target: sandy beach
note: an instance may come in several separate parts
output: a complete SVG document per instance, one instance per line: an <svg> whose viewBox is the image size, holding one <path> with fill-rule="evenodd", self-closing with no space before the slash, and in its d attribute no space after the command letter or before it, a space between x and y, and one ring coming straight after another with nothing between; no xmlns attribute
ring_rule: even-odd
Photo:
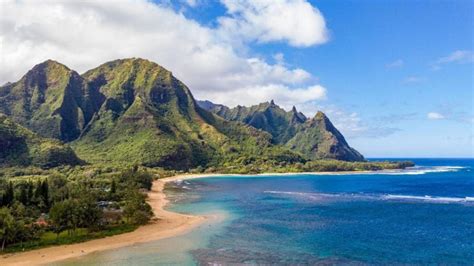
<svg viewBox="0 0 474 266"><path fill-rule="evenodd" d="M113 249L175 236L186 233L202 224L205 220L212 217L186 215L168 211L163 208L168 202L163 191L166 183L176 180L200 177L204 175L179 175L174 177L165 178L154 181L151 191L148 194L148 201L152 208L155 216L152 222L139 228L132 232L70 245L54 246L25 252L2 255L0 258L0 265L41 265L81 256L100 251Z"/></svg>
<svg viewBox="0 0 474 266"><path fill-rule="evenodd" d="M75 244L48 247L24 252L3 255L0 259L0 265L40 265L83 256L95 252L114 249L171 237L183 234L199 226L207 219L211 219L214 217L186 215L169 211L164 209L168 201L164 192L165 183L181 180L198 178L216 176L246 176L239 174L184 174L155 180L151 190L148 194L148 201L152 208L155 216L149 224L139 227L136 231ZM266 176L303 174L330 175L367 173L371 171L363 171L359 172L332 172L300 173L265 173L257 175Z"/></svg>

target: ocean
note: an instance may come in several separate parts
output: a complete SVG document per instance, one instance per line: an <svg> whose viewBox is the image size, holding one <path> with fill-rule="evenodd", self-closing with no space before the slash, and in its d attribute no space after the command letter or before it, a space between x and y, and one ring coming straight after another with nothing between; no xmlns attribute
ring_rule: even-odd
<svg viewBox="0 0 474 266"><path fill-rule="evenodd" d="M258 176L233 176L211 177L182 181L169 184L167 190L168 196L172 203L168 209L185 213L217 216L197 229L184 235L120 249L96 253L64 262L58 265L195 265L224 264L277 265L340 264L451 264L474 265L474 159L409 159L416 163L416 167L400 171L385 173L322 175L302 174Z"/></svg>

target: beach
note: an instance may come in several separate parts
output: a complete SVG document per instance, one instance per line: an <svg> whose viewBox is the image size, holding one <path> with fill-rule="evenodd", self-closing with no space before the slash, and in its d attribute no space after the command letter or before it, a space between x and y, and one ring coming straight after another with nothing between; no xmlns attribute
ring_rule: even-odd
<svg viewBox="0 0 474 266"><path fill-rule="evenodd" d="M112 236L69 245L64 245L54 246L28 251L1 255L0 262L1 265L41 265L78 257L96 252L114 249L176 236L186 233L199 226L206 220L219 217L189 215L167 211L164 208L168 203L164 189L166 183L181 180L191 179L216 176L246 176L241 174L182 174L174 176L158 179L154 181L147 200L154 212L154 217L150 223L140 227L132 232ZM307 173L300 173L298 174L325 175L329 175L370 173L370 171L362 172L329 172ZM262 176L291 175L296 173L264 173L256 175Z"/></svg>
<svg viewBox="0 0 474 266"><path fill-rule="evenodd" d="M154 213L154 218L149 224L139 227L136 231L108 237L75 244L54 246L23 252L9 254L5 254L0 257L0 265L41 265L60 261L86 255L95 252L113 249L175 236L183 234L201 225L207 219L212 219L212 217L187 215L168 211L163 208L169 203L164 192L165 183L173 181L183 179L202 177L204 175L180 175L171 177L155 180L151 190L148 194L148 202L152 208Z"/></svg>

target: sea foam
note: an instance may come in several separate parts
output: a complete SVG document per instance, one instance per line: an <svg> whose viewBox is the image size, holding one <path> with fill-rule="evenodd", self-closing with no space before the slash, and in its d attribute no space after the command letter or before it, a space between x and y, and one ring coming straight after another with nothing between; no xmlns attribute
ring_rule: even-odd
<svg viewBox="0 0 474 266"><path fill-rule="evenodd" d="M420 166L416 166L414 167L409 167L405 169L392 171L381 171L372 173L372 174L393 175L421 175L429 173L435 173L452 172L456 172L466 168L467 167L459 166L436 166L430 167Z"/></svg>
<svg viewBox="0 0 474 266"><path fill-rule="evenodd" d="M474 204L474 197L453 197L433 196L427 195L423 196L413 195L379 194L350 193L313 193L290 191L264 191L264 193L271 194L281 195L285 195L300 198L307 200L316 200L320 201L329 200L383 200L387 201L408 202L417 202L440 203L463 203Z"/></svg>

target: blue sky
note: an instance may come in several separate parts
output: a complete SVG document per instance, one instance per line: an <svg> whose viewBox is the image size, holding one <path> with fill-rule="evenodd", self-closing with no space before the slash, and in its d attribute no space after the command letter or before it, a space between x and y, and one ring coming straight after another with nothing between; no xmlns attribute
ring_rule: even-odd
<svg viewBox="0 0 474 266"><path fill-rule="evenodd" d="M345 136L349 143L368 157L474 157L474 86L473 1L385 1L283 0L279 1L223 0L159 0L152 2L144 0L129 0L90 2L72 1L47 2L5 0L1 2L0 38L3 44L0 55L0 83L18 80L31 66L50 58L59 61L81 73L106 61L126 57L143 57L161 64L188 85L197 99L207 99L230 106L254 104L275 99L276 103L287 109L294 105L310 117L318 110L324 111Z"/></svg>
<svg viewBox="0 0 474 266"><path fill-rule="evenodd" d="M472 1L325 1L309 1L323 13L331 39L325 44L312 47L296 48L281 42L268 44L251 43L251 51L270 60L275 53L283 53L287 64L300 67L315 75L328 90L327 100L318 104L325 106L335 105L346 113L356 112L368 130L359 134L355 132L347 137L352 145L362 151L366 156L415 157L474 157L473 131L473 53L473 23L474 5ZM185 9L184 13L204 24L211 24L226 11L221 4L210 2L201 2L201 7ZM470 51L469 58L443 64L438 68L436 62L440 59L451 55L456 51ZM440 113L439 119L429 118L428 113Z"/></svg>

